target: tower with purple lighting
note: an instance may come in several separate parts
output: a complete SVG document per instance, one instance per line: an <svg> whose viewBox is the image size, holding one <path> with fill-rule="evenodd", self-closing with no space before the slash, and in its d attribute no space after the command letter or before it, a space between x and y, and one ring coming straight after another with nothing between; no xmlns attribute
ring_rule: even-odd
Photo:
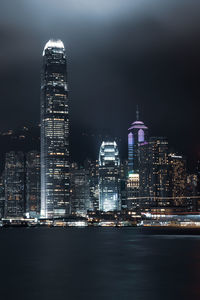
<svg viewBox="0 0 200 300"><path fill-rule="evenodd" d="M139 112L138 107L137 105L136 116L136 121L132 123L130 128L128 130L128 171L129 175L131 174L135 174L139 173L139 147L147 143L148 127L145 126L143 122L139 120Z"/></svg>
<svg viewBox="0 0 200 300"><path fill-rule="evenodd" d="M140 148L142 151L143 147L141 147L147 145L147 139L148 129L144 124L143 122L139 120L139 111L137 106L136 115L136 121L132 123L130 128L128 130L128 167L127 190L127 209L130 210L136 210L141 207L140 206L139 196L140 192L140 171L141 173L140 166Z"/></svg>

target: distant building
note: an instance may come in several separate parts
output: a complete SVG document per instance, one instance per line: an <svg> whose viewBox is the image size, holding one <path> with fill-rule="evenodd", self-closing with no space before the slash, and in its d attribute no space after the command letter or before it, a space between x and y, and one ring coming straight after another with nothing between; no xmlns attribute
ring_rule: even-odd
<svg viewBox="0 0 200 300"><path fill-rule="evenodd" d="M127 208L128 210L132 210L136 211L136 210L140 209L141 205L140 197L139 190L140 192L139 179L139 173L131 173L128 175L127 182Z"/></svg>
<svg viewBox="0 0 200 300"><path fill-rule="evenodd" d="M140 144L139 149L139 192L140 196L143 200L141 201L145 203L147 200L147 204L149 204L150 188L151 183L150 182L150 165L152 161L150 153L150 147L149 143L143 143L145 144Z"/></svg>
<svg viewBox="0 0 200 300"><path fill-rule="evenodd" d="M200 211L200 160L198 160L197 163L196 171L197 177L197 197L198 195L197 204L197 210Z"/></svg>
<svg viewBox="0 0 200 300"><path fill-rule="evenodd" d="M5 163L5 217L9 218L10 217L23 217L23 216L25 212L25 188L24 190L25 182L25 174L24 155L21 151L17 152L12 151L7 153L6 152Z"/></svg>
<svg viewBox="0 0 200 300"><path fill-rule="evenodd" d="M67 60L64 46L62 40L51 40L44 46L43 57L43 62L41 88L41 216L47 218L62 217L69 213L70 204L69 203L69 195L70 191L69 182L69 111L68 100L67 77Z"/></svg>
<svg viewBox="0 0 200 300"><path fill-rule="evenodd" d="M89 172L83 168L79 168L81 169L75 169L71 171L71 212L72 214L81 215L85 215L90 208L90 195L89 176Z"/></svg>
<svg viewBox="0 0 200 300"><path fill-rule="evenodd" d="M152 208L156 208L169 207L173 206L173 202L171 198L170 173L170 168L168 154L168 141L163 137L150 137L148 143L140 145L139 156L139 197L140 201L139 206L141 210L151 210Z"/></svg>
<svg viewBox="0 0 200 300"><path fill-rule="evenodd" d="M39 217L40 211L40 198L41 194L40 185L40 154L36 151L31 151L26 154L26 215L29 217Z"/></svg>
<svg viewBox="0 0 200 300"><path fill-rule="evenodd" d="M157 206L167 206L171 204L168 198L171 196L170 189L169 165L168 152L168 140L164 137L151 137L149 140L149 174L148 174L150 182L149 185L149 194L152 205Z"/></svg>
<svg viewBox="0 0 200 300"><path fill-rule="evenodd" d="M142 121L139 121L139 112L137 107L136 116L136 121L132 123L130 128L128 130L128 168L129 174L139 174L139 151L140 145L146 144L148 140L148 127L146 127Z"/></svg>
<svg viewBox="0 0 200 300"><path fill-rule="evenodd" d="M199 209L199 201L197 188L198 184L198 175L196 174L187 174L186 188L187 202L187 210L190 211L198 211Z"/></svg>
<svg viewBox="0 0 200 300"><path fill-rule="evenodd" d="M120 184L121 200L121 209L123 210L127 210L127 186L128 170L128 160L123 160L125 161L121 161L120 170Z"/></svg>
<svg viewBox="0 0 200 300"><path fill-rule="evenodd" d="M170 182L170 187L171 195L173 199L173 204L174 206L187 207L186 200L185 195L186 197L186 175L187 177L186 170L186 161L183 156L170 153L169 156L169 162Z"/></svg>
<svg viewBox="0 0 200 300"><path fill-rule="evenodd" d="M3 218L4 216L5 200L5 178L4 171L0 177L0 218Z"/></svg>
<svg viewBox="0 0 200 300"><path fill-rule="evenodd" d="M84 163L85 169L88 170L89 174L89 178L90 196L90 206L89 210L94 211L98 211L99 209L99 185L98 187L99 179L99 164L98 160L93 160L95 161L89 160L87 159Z"/></svg>
<svg viewBox="0 0 200 300"><path fill-rule="evenodd" d="M148 127L146 127L142 121L139 121L139 112L137 107L136 116L136 121L132 123L130 128L128 130L128 167L127 190L127 206L128 210L137 210L140 206L140 202L141 202L139 198L140 194L140 169L141 171L140 162L140 151L141 147L148 144Z"/></svg>
<svg viewBox="0 0 200 300"><path fill-rule="evenodd" d="M115 141L107 141L102 143L100 148L99 157L99 210L107 212L108 211L115 211L121 209L120 196L120 164L119 153L117 145Z"/></svg>

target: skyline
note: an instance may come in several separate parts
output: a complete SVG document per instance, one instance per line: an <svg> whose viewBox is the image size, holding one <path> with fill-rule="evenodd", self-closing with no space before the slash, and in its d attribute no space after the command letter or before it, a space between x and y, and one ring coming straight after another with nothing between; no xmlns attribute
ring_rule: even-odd
<svg viewBox="0 0 200 300"><path fill-rule="evenodd" d="M146 1L138 2L125 1L126 5L122 6L122 1L118 1L116 6L112 0L108 5L105 1L96 1L98 9L87 1L87 6L83 8L84 1L59 1L59 4L67 3L63 8L50 2L48 10L45 1L41 4L37 1L23 1L19 0L21 10L16 7L14 17L9 9L9 1L2 1L0 37L3 45L0 58L1 68L0 75L2 83L2 109L0 113L0 126L2 130L19 127L27 123L35 124L39 122L41 55L43 46L49 38L61 38L66 47L69 69L69 92L71 119L70 118L72 136L81 131L92 131L108 129L114 136L125 137L127 133L127 127L135 120L135 106L139 104L142 119L149 128L150 135L161 136L167 136L170 144L176 149L190 158L199 158L198 154L200 147L198 135L199 127L198 119L199 101L198 77L200 44L198 39L199 33L198 4L194 1L164 1L161 6L158 1L151 1L151 8ZM60 19L56 24L52 18L53 14ZM72 140L76 152L77 141ZM187 13L187 18L182 17ZM14 108L11 112L10 105ZM177 18L176 12L180 12ZM10 119L6 118L9 113Z"/></svg>
<svg viewBox="0 0 200 300"><path fill-rule="evenodd" d="M2 242L0 250L1 282L1 299L53 300L58 299L80 300L141 299L155 300L200 299L199 279L200 215L200 124L199 120L200 102L199 76L200 64L200 1L192 0L0 0L0 104L0 233Z"/></svg>

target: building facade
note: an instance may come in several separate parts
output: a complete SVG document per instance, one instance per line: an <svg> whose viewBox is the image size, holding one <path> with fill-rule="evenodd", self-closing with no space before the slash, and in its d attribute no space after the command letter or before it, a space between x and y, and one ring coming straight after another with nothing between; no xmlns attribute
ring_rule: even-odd
<svg viewBox="0 0 200 300"><path fill-rule="evenodd" d="M136 121L132 123L130 128L128 130L128 168L129 174L139 174L139 151L140 145L146 144L148 140L148 127L144 125L143 121L139 121L139 112L137 108L136 115Z"/></svg>
<svg viewBox="0 0 200 300"><path fill-rule="evenodd" d="M136 115L136 121L132 123L130 128L128 130L128 165L127 188L127 209L130 210L136 210L140 208L140 202L141 202L139 197L140 195L140 173L141 169L140 164L140 151L142 147L148 145L148 127L144 125L143 121L139 121L139 112L137 108Z"/></svg>
<svg viewBox="0 0 200 300"><path fill-rule="evenodd" d="M120 191L120 164L119 153L117 145L115 141L107 141L102 143L100 148L99 157L99 210L103 212L121 210Z"/></svg>
<svg viewBox="0 0 200 300"><path fill-rule="evenodd" d="M184 156L173 154L175 153L170 153L169 156L170 176L170 185L171 195L173 199L174 206L186 207L187 206L185 197L186 193L186 179L187 175L186 170L186 160L182 157Z"/></svg>
<svg viewBox="0 0 200 300"><path fill-rule="evenodd" d="M171 197L170 182L169 164L168 151L168 140L164 137L151 137L149 140L149 172L147 175L149 178L149 193L150 201L151 205L156 207L169 206L174 206L170 198Z"/></svg>
<svg viewBox="0 0 200 300"><path fill-rule="evenodd" d="M31 151L26 154L26 213L27 217L39 217L40 213L40 198L41 194L40 183L40 154L36 151Z"/></svg>
<svg viewBox="0 0 200 300"><path fill-rule="evenodd" d="M5 201L5 172L4 170L0 177L0 218L3 218L4 217Z"/></svg>
<svg viewBox="0 0 200 300"><path fill-rule="evenodd" d="M43 57L43 62L41 86L41 217L47 218L62 217L69 213L69 195L70 191L69 184L69 114L68 99L67 76L67 60L64 46L62 41L58 40L51 40L44 46Z"/></svg>
<svg viewBox="0 0 200 300"><path fill-rule="evenodd" d="M5 163L5 171L4 175L5 181L5 210L4 214L6 218L19 217L23 217L25 212L25 172L24 155L21 151L17 152L12 151L7 153L6 152Z"/></svg>
<svg viewBox="0 0 200 300"><path fill-rule="evenodd" d="M76 168L78 169L73 169L71 172L71 213L73 214L85 216L87 212L91 207L90 206L90 188L89 175L89 171L83 168Z"/></svg>

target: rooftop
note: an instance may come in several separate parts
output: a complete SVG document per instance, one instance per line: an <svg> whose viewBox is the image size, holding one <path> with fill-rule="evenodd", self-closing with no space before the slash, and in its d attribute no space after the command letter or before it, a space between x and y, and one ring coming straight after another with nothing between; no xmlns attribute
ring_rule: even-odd
<svg viewBox="0 0 200 300"><path fill-rule="evenodd" d="M60 48L64 49L64 45L62 41L58 39L59 40L50 39L45 45L43 52L43 56L45 54L45 50L48 48Z"/></svg>

